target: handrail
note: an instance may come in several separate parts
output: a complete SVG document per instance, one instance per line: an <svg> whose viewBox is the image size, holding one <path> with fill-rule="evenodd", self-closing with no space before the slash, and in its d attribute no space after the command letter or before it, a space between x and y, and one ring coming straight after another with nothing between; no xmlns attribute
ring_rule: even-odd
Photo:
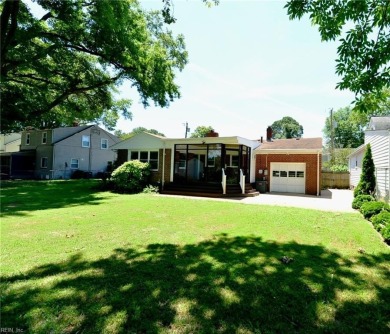
<svg viewBox="0 0 390 334"><path fill-rule="evenodd" d="M242 192L242 194L245 194L245 176L241 168L240 170L240 184Z"/></svg>
<svg viewBox="0 0 390 334"><path fill-rule="evenodd" d="M225 196L226 192L226 176L224 168L222 168L222 187L223 193Z"/></svg>

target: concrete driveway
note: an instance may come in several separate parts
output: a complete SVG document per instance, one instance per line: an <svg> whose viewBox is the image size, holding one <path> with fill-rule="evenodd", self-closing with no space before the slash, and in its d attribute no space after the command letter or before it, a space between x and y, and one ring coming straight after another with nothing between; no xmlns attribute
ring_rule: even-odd
<svg viewBox="0 0 390 334"><path fill-rule="evenodd" d="M254 197L243 197L221 198L212 198L171 195L159 195L162 196L175 196L179 197L203 200L209 200L235 202L245 204L255 204L279 206L292 207L306 208L325 211L348 212L358 212L352 208L353 194L352 190L329 189L321 191L321 196L316 196L296 194L286 193L267 193Z"/></svg>
<svg viewBox="0 0 390 334"><path fill-rule="evenodd" d="M329 189L321 191L321 196L315 196L294 194L282 193L271 193L261 194L256 197L247 197L240 200L240 203L253 204L274 205L281 206L296 207L313 209L326 211L349 212L358 212L352 208L353 194L352 190Z"/></svg>

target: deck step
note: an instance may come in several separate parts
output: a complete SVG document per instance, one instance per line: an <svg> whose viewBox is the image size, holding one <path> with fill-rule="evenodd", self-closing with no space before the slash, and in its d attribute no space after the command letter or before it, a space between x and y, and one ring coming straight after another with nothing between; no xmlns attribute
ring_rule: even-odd
<svg viewBox="0 0 390 334"><path fill-rule="evenodd" d="M254 189L250 183L245 185L245 194L242 194L241 188L239 184L231 185L227 185L226 194L222 194L222 186L217 183L201 183L187 184L169 183L164 186L164 190L160 193L164 194L181 195L208 197L215 197L219 198L230 197L251 197L258 196L259 192Z"/></svg>

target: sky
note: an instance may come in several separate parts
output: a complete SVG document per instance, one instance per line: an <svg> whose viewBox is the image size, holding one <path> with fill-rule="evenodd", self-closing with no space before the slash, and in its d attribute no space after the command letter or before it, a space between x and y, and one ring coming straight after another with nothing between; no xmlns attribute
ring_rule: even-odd
<svg viewBox="0 0 390 334"><path fill-rule="evenodd" d="M116 128L128 133L137 126L157 130L167 137L180 138L185 137L185 122L193 132L197 126L212 126L220 136L238 136L250 139L257 139L266 135L266 127L286 116L292 117L303 126L305 138L323 136L322 130L331 108L335 110L350 105L354 98L352 92L335 90L336 84L341 80L335 73L338 42L322 42L317 27L313 26L307 16L300 20L290 21L284 6L287 1L241 0L221 0L219 5L209 8L200 0L174 0L174 15L177 21L169 27L176 34L183 34L190 60L183 71L177 74L176 83L180 86L181 98L172 102L168 108L149 107L145 109L141 103L136 91L127 83L120 88L120 98L130 98L134 101L131 109L133 116L132 120L120 120ZM144 9L162 9L162 0L140 1Z"/></svg>

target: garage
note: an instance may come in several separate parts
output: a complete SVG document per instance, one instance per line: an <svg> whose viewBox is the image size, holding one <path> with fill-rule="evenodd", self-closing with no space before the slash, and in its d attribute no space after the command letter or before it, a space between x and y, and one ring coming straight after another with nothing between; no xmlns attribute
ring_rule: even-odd
<svg viewBox="0 0 390 334"><path fill-rule="evenodd" d="M306 163L274 163L276 162L270 164L271 169L270 176L270 191L273 192L300 193L305 193L306 167Z"/></svg>

